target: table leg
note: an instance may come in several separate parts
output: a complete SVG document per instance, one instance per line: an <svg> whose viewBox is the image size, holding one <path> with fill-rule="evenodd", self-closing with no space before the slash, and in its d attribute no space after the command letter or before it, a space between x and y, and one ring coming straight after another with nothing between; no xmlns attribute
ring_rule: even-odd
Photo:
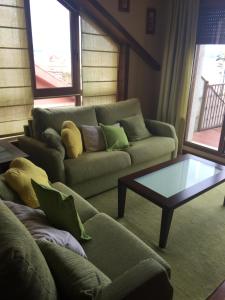
<svg viewBox="0 0 225 300"><path fill-rule="evenodd" d="M173 209L163 208L162 210L161 227L160 232L159 247L161 248L165 248L166 246L169 232L171 223L172 222L173 212L174 211Z"/></svg>
<svg viewBox="0 0 225 300"><path fill-rule="evenodd" d="M127 189L125 185L119 181L118 184L118 217L121 218L124 216L125 205L126 197L126 189Z"/></svg>

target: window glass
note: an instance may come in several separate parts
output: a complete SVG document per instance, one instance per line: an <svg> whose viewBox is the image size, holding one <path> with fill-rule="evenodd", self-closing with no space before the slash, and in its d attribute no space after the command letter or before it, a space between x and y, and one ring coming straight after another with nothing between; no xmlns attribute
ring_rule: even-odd
<svg viewBox="0 0 225 300"><path fill-rule="evenodd" d="M46 0L44 1L30 0L31 21L32 27L33 48L34 54L36 88L42 89L43 88L47 88L72 87L71 57L70 26L70 16L69 11L56 0Z"/></svg>

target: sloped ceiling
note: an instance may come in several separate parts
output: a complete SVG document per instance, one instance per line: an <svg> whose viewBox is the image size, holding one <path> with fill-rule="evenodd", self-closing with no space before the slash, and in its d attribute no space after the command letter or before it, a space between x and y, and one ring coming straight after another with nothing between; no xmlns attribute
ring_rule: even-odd
<svg viewBox="0 0 225 300"><path fill-rule="evenodd" d="M96 23L102 27L111 37L121 44L126 44L138 54L149 66L155 70L160 70L160 66L158 62L135 40L117 20L107 11L105 9L100 3L95 0L57 0L69 9L73 11L76 10L82 15L83 14L87 15L93 19L94 19Z"/></svg>

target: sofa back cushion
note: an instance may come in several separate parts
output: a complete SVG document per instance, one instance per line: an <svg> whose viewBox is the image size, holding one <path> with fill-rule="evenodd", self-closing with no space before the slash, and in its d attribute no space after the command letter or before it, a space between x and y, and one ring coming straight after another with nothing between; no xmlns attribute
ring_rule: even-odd
<svg viewBox="0 0 225 300"><path fill-rule="evenodd" d="M4 199L10 201L12 201L18 203L22 203L22 202L18 194L12 190L6 182L6 181L3 174L1 174L0 177L0 199Z"/></svg>
<svg viewBox="0 0 225 300"><path fill-rule="evenodd" d="M57 293L54 281L49 269L43 256L37 245L25 227L0 199L0 236L1 240L0 255L0 286L1 294L4 299L25 299L48 300L57 300Z"/></svg>
<svg viewBox="0 0 225 300"><path fill-rule="evenodd" d="M53 128L59 133L60 133L63 122L67 120L71 120L79 127L82 125L97 125L97 121L94 107L71 107L67 108L50 108L48 109L34 108L32 112L33 116L33 131L34 137L40 139L43 131L48 128Z"/></svg>
<svg viewBox="0 0 225 300"><path fill-rule="evenodd" d="M134 99L130 99L123 101L111 104L101 105L95 107L98 123L101 123L106 125L110 125L114 124L118 122L122 119L135 115L140 114L142 114L140 104L138 99L136 98L132 98Z"/></svg>

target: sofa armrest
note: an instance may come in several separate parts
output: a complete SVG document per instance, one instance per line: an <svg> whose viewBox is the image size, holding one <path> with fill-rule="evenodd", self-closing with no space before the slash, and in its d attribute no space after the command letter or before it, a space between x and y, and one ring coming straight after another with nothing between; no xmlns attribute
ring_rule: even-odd
<svg viewBox="0 0 225 300"><path fill-rule="evenodd" d="M60 152L55 149L49 147L44 143L36 139L30 137L24 136L19 138L19 147L30 156L30 160L34 162L36 164L44 169L47 173L50 181L54 182L57 181L65 182L65 178L64 163L61 155Z"/></svg>
<svg viewBox="0 0 225 300"><path fill-rule="evenodd" d="M155 120L151 120L147 119L145 121L146 126L150 132L154 135L160 136L169 137L173 138L175 142L175 150L173 153L173 158L176 158L177 154L178 146L178 140L174 126L168 123Z"/></svg>
<svg viewBox="0 0 225 300"><path fill-rule="evenodd" d="M149 299L166 300L171 300L173 295L173 289L171 285L166 270L158 262L153 259L149 259L143 260L138 264L114 280L113 282L103 289L102 289L97 298L97 300L120 300L124 299L129 300Z"/></svg>

